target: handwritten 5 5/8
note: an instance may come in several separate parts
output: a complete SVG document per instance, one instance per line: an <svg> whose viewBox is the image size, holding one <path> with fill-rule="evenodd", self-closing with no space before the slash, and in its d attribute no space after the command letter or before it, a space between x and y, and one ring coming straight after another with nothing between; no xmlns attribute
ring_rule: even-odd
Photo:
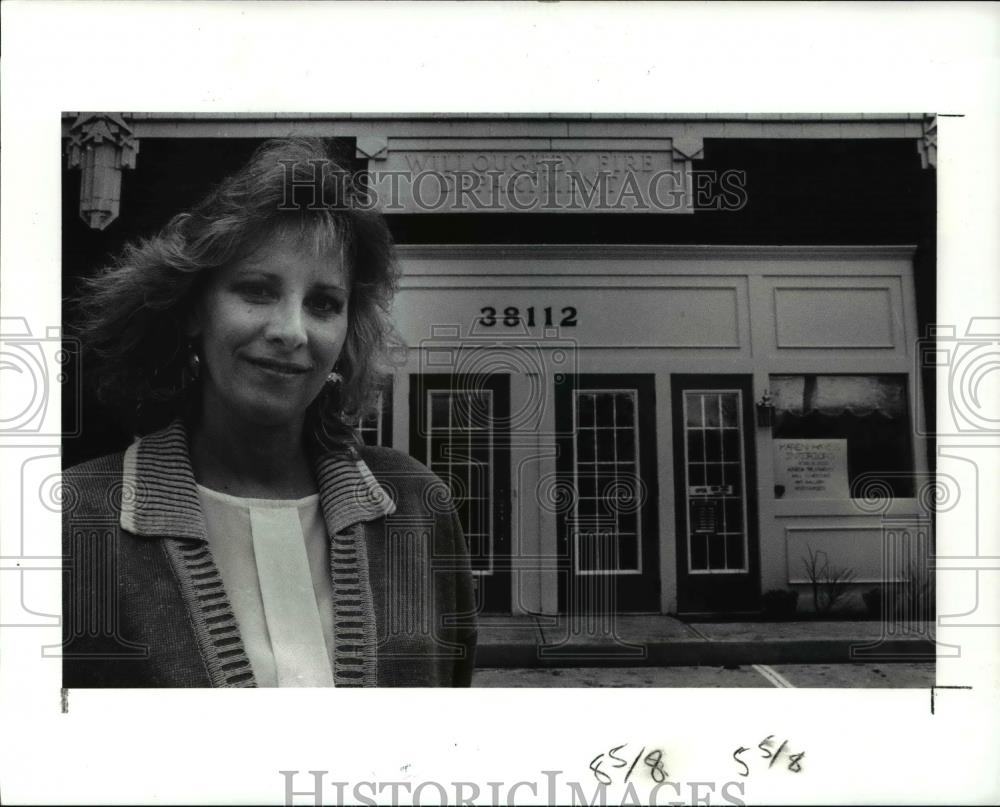
<svg viewBox="0 0 1000 807"><path fill-rule="evenodd" d="M634 757L630 752L626 755L618 755L629 744L622 744L600 754L592 760L589 766L598 782L605 785L613 783L613 778L602 766L614 769L628 769L621 782L628 783L641 758L645 767L649 768L650 775L654 782L659 783L664 782L669 775L664 766L662 749L655 749L647 753L645 745Z"/></svg>
<svg viewBox="0 0 1000 807"><path fill-rule="evenodd" d="M771 750L774 744L774 735L768 735L757 746L761 751L761 758L770 760L768 768L772 767L781 755L786 752L788 761L787 770L797 773L802 771L801 761L806 752L793 753L787 752L788 739L784 740L775 751ZM733 752L733 759L744 768L738 773L744 777L749 776L750 770L746 762L740 758L741 754L751 750L745 747L741 746Z"/></svg>

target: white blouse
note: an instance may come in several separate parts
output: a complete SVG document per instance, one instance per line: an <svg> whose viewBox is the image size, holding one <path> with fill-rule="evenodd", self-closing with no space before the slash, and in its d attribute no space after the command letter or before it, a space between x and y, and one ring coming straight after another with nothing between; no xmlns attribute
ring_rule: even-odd
<svg viewBox="0 0 1000 807"><path fill-rule="evenodd" d="M210 546L230 601L259 687L333 686L332 663L333 639L333 595L330 573L329 541L317 494L297 500L252 499L224 494L198 485Z"/></svg>

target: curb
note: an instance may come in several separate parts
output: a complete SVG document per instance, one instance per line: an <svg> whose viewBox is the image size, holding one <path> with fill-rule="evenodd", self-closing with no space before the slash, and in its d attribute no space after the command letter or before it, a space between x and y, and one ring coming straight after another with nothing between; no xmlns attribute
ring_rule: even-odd
<svg viewBox="0 0 1000 807"><path fill-rule="evenodd" d="M476 651L476 668L619 667L668 666L715 666L761 664L779 664L932 662L936 657L935 642L922 639L850 640L840 639L758 641L680 641L642 645L587 644L541 645L522 643L493 643L479 646Z"/></svg>

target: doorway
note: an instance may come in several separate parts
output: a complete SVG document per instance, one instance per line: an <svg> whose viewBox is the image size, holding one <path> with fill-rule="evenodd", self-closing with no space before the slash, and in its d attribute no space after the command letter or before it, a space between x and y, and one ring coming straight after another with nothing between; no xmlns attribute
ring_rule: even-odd
<svg viewBox="0 0 1000 807"><path fill-rule="evenodd" d="M410 380L410 453L449 485L469 550L476 591L477 611L509 614L511 607L510 538L510 380L507 374L464 376L453 374L413 374Z"/></svg>
<svg viewBox="0 0 1000 807"><path fill-rule="evenodd" d="M557 377L555 392L557 444L557 473L564 496L557 518L559 542L559 606L561 612L659 612L660 606L658 502L654 377L650 374L568 374Z"/></svg>
<svg viewBox="0 0 1000 807"><path fill-rule="evenodd" d="M672 375L671 380L672 395L676 508L678 612L738 613L758 609L760 581L752 429L752 377L748 375Z"/></svg>

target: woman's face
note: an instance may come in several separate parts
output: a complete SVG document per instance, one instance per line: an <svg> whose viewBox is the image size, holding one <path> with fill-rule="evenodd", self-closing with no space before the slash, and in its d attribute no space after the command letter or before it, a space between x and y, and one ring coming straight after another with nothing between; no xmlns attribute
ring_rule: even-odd
<svg viewBox="0 0 1000 807"><path fill-rule="evenodd" d="M328 257L318 257L291 238L278 236L250 256L214 272L196 309L195 324L201 343L203 406L216 408L225 416L264 426L301 425L308 405L316 398L340 355L348 331L349 282L342 267Z"/></svg>

